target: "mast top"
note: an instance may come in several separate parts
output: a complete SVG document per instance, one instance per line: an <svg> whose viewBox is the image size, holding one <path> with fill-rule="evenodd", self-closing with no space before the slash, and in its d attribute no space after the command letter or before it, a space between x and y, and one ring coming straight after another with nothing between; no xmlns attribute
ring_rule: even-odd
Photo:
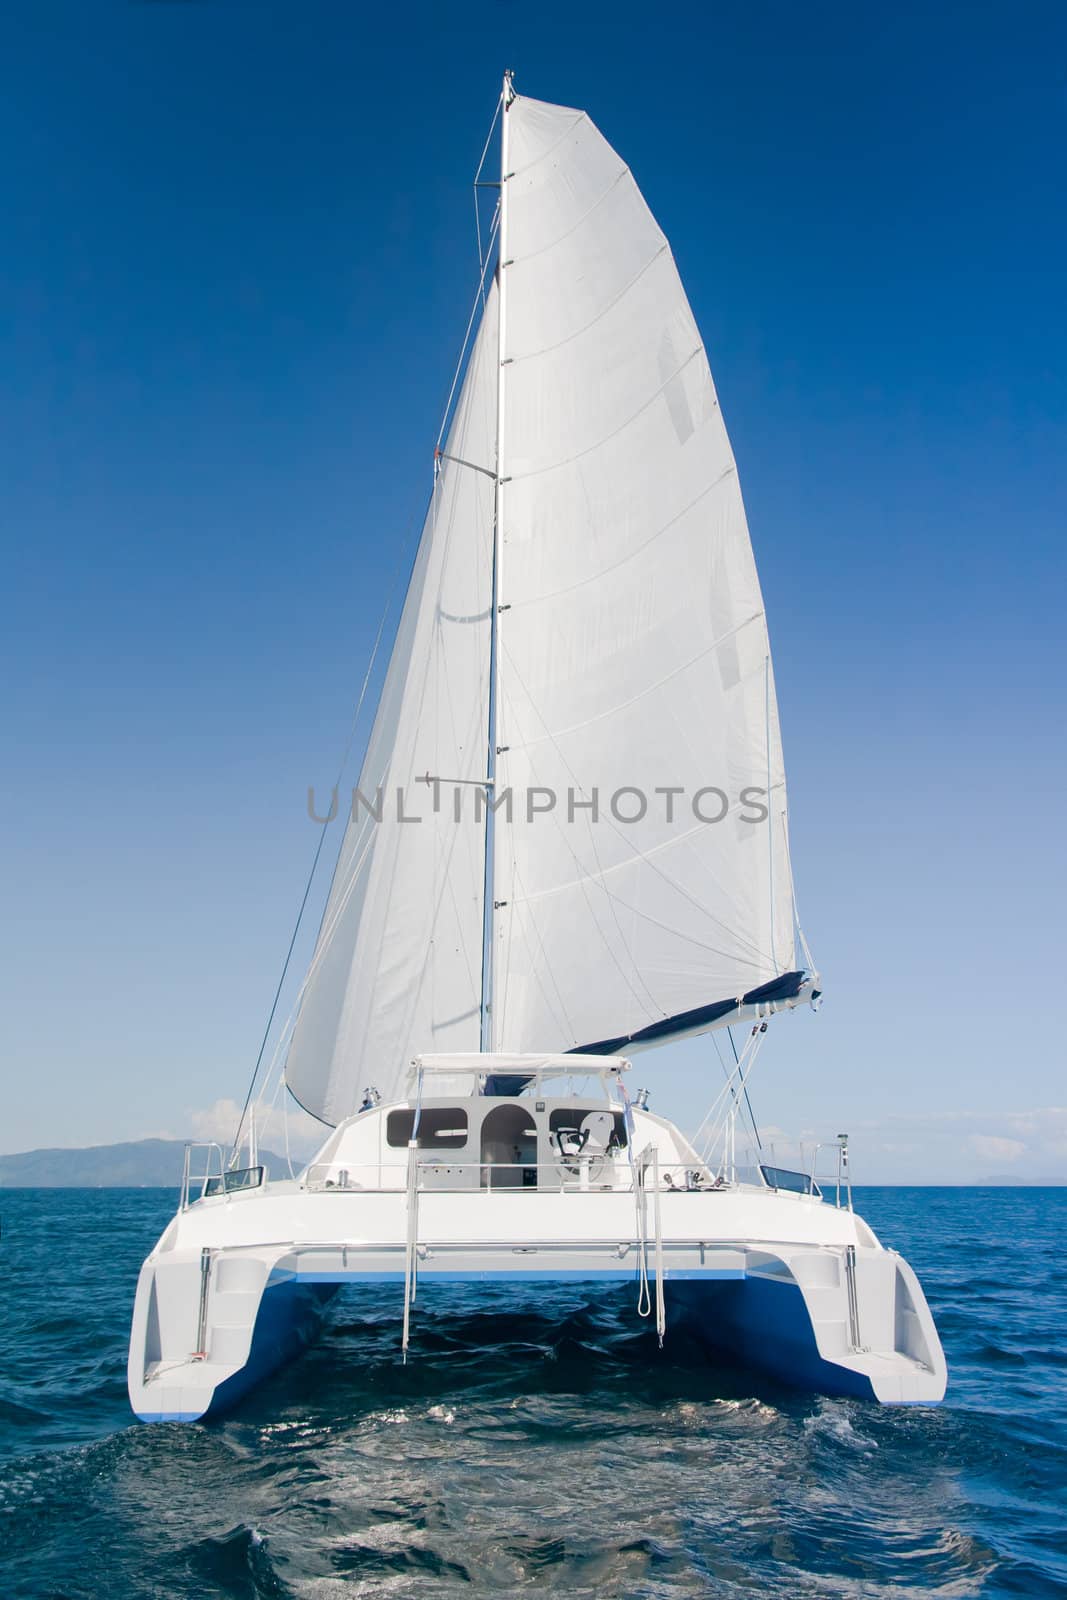
<svg viewBox="0 0 1067 1600"><path fill-rule="evenodd" d="M513 80L514 74L512 69L506 69L504 74L503 83L503 104L505 110L515 98L516 93L514 89Z"/></svg>

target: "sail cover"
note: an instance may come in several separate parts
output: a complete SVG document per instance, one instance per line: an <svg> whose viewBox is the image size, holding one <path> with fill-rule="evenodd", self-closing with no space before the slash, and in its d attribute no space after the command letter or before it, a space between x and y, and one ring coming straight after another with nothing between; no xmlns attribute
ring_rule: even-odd
<svg viewBox="0 0 1067 1600"><path fill-rule="evenodd" d="M456 817L452 786L484 778L487 747L498 344L496 288L489 295L444 451L471 466L443 459L428 512L380 701L304 992L286 1065L286 1081L300 1104L329 1124L351 1114L368 1082L389 1093L418 1050L473 1051L479 1049L483 919L484 823L469 801Z"/></svg>
<svg viewBox="0 0 1067 1600"><path fill-rule="evenodd" d="M512 824L497 827L494 1046L506 1049L585 1048L671 1030L671 1022L767 985L795 967L792 890L785 826L784 772L764 610L734 461L704 349L668 246L627 168L585 114L519 97L509 115L503 359L504 406L500 654L499 786L515 796Z"/></svg>
<svg viewBox="0 0 1067 1600"><path fill-rule="evenodd" d="M330 1123L352 1113L364 1083L399 1092L414 1054L478 1050L486 817L470 786L486 776L495 492L499 497L495 818L492 831L492 1048L512 1052L620 1049L712 1023L742 997L787 998L798 990L783 762L767 630L737 474L702 342L666 241L625 165L584 113L517 96L508 107L500 261L445 452L500 476L446 461L433 499L359 785L364 796L387 791L383 820L360 814L348 826L289 1056L286 1076L300 1103ZM397 820L394 795L427 774L443 779L436 813L424 788L415 824Z"/></svg>

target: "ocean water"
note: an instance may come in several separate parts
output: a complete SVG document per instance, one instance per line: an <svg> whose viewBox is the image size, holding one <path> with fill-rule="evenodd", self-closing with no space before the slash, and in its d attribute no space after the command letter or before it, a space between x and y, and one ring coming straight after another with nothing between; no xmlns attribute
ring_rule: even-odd
<svg viewBox="0 0 1067 1600"><path fill-rule="evenodd" d="M629 1290L454 1288L420 1296L410 1365L399 1365L399 1290L347 1291L335 1301L321 1343L218 1424L145 1426L132 1421L124 1388L128 1322L138 1264L171 1214L177 1195L159 1191L0 1191L0 1600L157 1600L161 1598L550 1596L685 1600L695 1596L1067 1596L1067 1189L866 1189L856 1195L862 1213L919 1270L947 1350L951 1387L944 1407L896 1410L807 1396L716 1366L669 1329L665 1352L634 1318Z"/></svg>

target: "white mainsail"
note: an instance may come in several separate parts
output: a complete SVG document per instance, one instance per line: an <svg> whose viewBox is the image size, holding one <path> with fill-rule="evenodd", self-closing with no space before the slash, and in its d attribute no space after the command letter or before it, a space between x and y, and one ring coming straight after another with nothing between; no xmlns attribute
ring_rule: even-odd
<svg viewBox="0 0 1067 1600"><path fill-rule="evenodd" d="M700 336L668 246L629 171L585 114L519 97L509 113L506 251L504 502L500 632L500 785L555 793L556 810L497 829L497 921L494 1044L501 1048L580 1047L627 1037L715 1001L741 996L794 967L792 887L786 838L784 773L764 611L735 466ZM770 792L767 822L739 798L749 787ZM588 803L597 792L600 822L567 800L569 789Z"/></svg>
<svg viewBox="0 0 1067 1600"><path fill-rule="evenodd" d="M287 1081L301 1104L330 1123L350 1114L366 1081L391 1094L415 1053L477 1050L482 977L484 817L471 788L456 820L452 786L486 779L495 511L498 518L495 821L491 837L491 1048L513 1052L600 1049L706 1025L751 991L797 980L783 762L765 616L733 458L701 341L667 244L626 167L584 113L515 96L506 109L499 266L469 365L359 786L365 796L387 788L385 819L355 818L347 831L287 1063ZM388 808L425 773L443 780L440 812L403 825Z"/></svg>

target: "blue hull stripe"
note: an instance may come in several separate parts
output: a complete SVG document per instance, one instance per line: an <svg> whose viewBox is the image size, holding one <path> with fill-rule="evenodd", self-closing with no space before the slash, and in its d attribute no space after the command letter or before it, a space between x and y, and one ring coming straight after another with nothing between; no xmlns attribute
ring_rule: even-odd
<svg viewBox="0 0 1067 1600"><path fill-rule="evenodd" d="M710 1350L729 1356L741 1365L765 1372L791 1386L823 1394L876 1399L869 1377L823 1359L819 1352L802 1291L795 1285L750 1276L741 1287L691 1284L664 1285L669 1320L674 1316Z"/></svg>

